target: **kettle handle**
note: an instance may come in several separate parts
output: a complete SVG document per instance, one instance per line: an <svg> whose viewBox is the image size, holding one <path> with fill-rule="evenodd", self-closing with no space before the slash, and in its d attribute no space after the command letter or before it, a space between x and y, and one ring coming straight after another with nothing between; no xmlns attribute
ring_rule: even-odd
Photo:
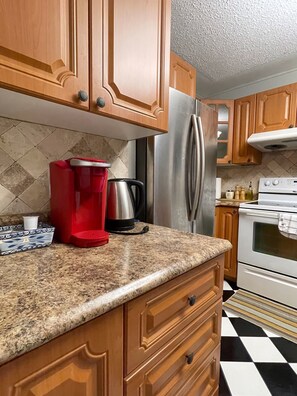
<svg viewBox="0 0 297 396"><path fill-rule="evenodd" d="M145 200L145 194L144 185L141 181L133 179L124 179L126 182L131 192L132 197L133 197L135 209L135 217L136 219L139 215L144 206ZM139 203L137 203L131 188L133 185L137 188L140 194L140 196L138 202Z"/></svg>

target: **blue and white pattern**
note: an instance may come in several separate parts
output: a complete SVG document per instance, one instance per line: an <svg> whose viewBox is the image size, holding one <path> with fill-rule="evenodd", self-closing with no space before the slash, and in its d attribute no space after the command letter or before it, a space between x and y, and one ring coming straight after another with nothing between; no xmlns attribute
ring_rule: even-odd
<svg viewBox="0 0 297 396"><path fill-rule="evenodd" d="M23 225L22 224L10 226L6 226L0 227L0 255L5 255L37 248L48 246L52 243L54 232L54 227L44 223L39 223L38 227L37 229L28 231L23 229Z"/></svg>

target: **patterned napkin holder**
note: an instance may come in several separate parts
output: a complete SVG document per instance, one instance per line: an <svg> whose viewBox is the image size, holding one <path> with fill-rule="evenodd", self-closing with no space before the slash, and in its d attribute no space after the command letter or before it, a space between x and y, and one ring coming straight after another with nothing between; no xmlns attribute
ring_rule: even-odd
<svg viewBox="0 0 297 396"><path fill-rule="evenodd" d="M0 255L5 255L48 246L52 243L54 232L54 227L44 223L39 223L37 229L32 230L28 231L24 229L22 224L9 226L4 226L0 227Z"/></svg>

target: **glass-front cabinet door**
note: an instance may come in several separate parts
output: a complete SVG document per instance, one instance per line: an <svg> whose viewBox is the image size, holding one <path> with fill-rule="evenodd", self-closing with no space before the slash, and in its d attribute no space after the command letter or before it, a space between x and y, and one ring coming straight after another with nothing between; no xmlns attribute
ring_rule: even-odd
<svg viewBox="0 0 297 396"><path fill-rule="evenodd" d="M201 101L216 110L218 114L217 144L217 164L228 164L232 163L232 155L233 133L233 128L234 106L234 100L205 99Z"/></svg>

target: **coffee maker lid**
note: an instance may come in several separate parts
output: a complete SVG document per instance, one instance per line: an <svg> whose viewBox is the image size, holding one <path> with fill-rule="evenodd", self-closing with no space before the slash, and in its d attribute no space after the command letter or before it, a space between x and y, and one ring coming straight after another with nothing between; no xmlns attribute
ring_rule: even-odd
<svg viewBox="0 0 297 396"><path fill-rule="evenodd" d="M111 166L111 164L106 162L103 160L96 159L92 158L85 158L77 157L75 158L71 158L69 161L71 166L90 167L110 168Z"/></svg>

